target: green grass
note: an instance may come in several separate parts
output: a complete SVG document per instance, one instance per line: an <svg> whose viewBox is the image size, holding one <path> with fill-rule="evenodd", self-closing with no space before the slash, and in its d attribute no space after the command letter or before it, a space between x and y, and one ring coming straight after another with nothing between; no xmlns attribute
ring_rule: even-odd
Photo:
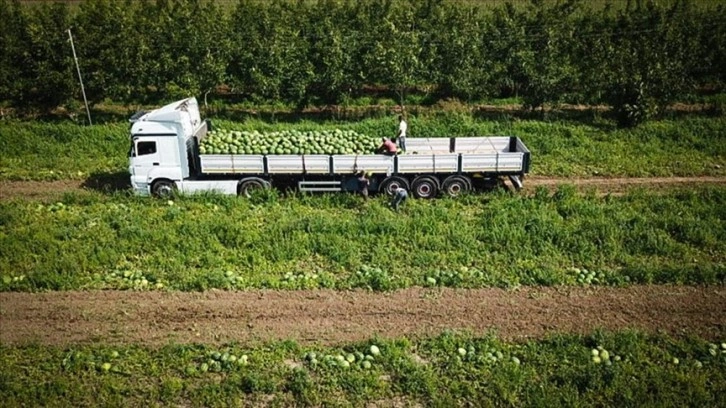
<svg viewBox="0 0 726 408"><path fill-rule="evenodd" d="M628 332L611 333L597 332L587 336L561 335L524 343L507 343L493 335L474 337L466 334L446 332L434 338L384 340L378 339L335 347L302 346L290 341L253 345L230 344L219 347L199 345L169 345L155 350L139 346L81 345L64 348L37 345L19 346L0 345L0 406L221 406L240 405L305 406L361 406L371 402L388 406L395 402L431 406L723 406L726 400L726 350L699 338L676 339L665 336ZM368 368L363 368L358 356L350 368L341 367L335 358L329 364L325 356L345 356L349 353L370 354L370 346L375 344L381 351ZM247 365L220 364L218 372L214 367L214 352L248 356ZM599 347L608 351L611 357L597 365L591 358L591 351ZM201 372L202 363L212 366L212 371ZM309 352L315 352L317 364L312 363ZM104 363L110 364L108 371L102 368Z"/></svg>
<svg viewBox="0 0 726 408"><path fill-rule="evenodd" d="M559 121L555 122L507 119L492 121L476 118L469 114L446 113L415 116L409 119L412 137L512 135L521 137L532 152L532 175L573 177L604 176L696 176L700 175L721 176L726 175L726 146L721 138L726 131L726 118L685 118L650 122L634 130L618 130L606 122L589 124ZM85 127L70 123L54 123L1 121L0 126L0 180L44 180L67 179L85 180L91 176L115 174L126 171L128 164L128 124L115 123ZM251 119L244 122L216 121L217 125L226 128L268 130L296 129L319 130L336 128L351 129L364 134L377 137L393 135L396 128L396 118L393 116L352 122L324 121L269 122Z"/></svg>
<svg viewBox="0 0 726 408"><path fill-rule="evenodd" d="M452 4L458 4L466 6L474 6L486 8L500 8L509 2L516 7L526 7L531 3L527 0L447 0ZM600 0L591 0L584 3L584 10L599 10L609 5L616 11L625 8L626 1ZM212 0L218 5L224 9L232 9L238 4L238 0ZM76 7L88 0L54 0L57 2L65 3L72 7ZM20 3L27 6L31 6L46 3L48 0L20 0ZM693 2L696 7L702 6L705 4L717 4L724 0L712 0L712 2ZM658 3L662 5L670 5L677 0L665 0ZM319 0L304 0L311 3L317 3ZM555 3L555 0L546 0L546 3ZM257 0L261 2L267 0Z"/></svg>
<svg viewBox="0 0 726 408"><path fill-rule="evenodd" d="M130 145L127 133L129 128L127 124L120 123L90 126L81 126L70 122L60 123L28 122L4 122L0 123L0 180L52 180L67 179L84 180L92 174L108 174L125 170L128 166L128 150Z"/></svg>
<svg viewBox="0 0 726 408"><path fill-rule="evenodd" d="M364 203L359 196L344 194L281 197L274 193L246 199L211 195L182 198L172 202L147 198L85 194L67 195L61 203L43 204L36 202L8 201L0 203L0 290L62 290L86 288L167 288L184 290L267 288L282 289L319 288L386 290L412 286L511 287L522 285L553 285L653 283L715 284L726 282L726 187L699 188L654 195L640 189L622 197L581 195L565 185L552 195L543 189L530 197L504 192L430 201L409 199L400 213L391 212L383 196Z"/></svg>

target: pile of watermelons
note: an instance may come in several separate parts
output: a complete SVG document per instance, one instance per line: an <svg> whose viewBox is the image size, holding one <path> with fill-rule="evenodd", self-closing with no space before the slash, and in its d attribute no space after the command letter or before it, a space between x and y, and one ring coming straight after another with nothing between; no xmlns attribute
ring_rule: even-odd
<svg viewBox="0 0 726 408"><path fill-rule="evenodd" d="M222 129L216 129L207 134L200 144L200 154L255 154L260 155L279 154L297 155L326 154L374 154L380 143L380 139L361 134L351 130L343 130L307 131L291 130L271 132L247 131L234 131Z"/></svg>

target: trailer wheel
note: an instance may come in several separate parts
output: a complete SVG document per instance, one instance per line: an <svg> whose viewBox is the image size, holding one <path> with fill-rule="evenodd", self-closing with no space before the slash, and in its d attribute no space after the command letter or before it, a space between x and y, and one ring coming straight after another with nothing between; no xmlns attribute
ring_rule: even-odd
<svg viewBox="0 0 726 408"><path fill-rule="evenodd" d="M390 176L384 180L381 184L379 188L379 192L382 192L390 196L392 196L397 188L403 188L407 190L410 188L408 180L403 177L397 176Z"/></svg>
<svg viewBox="0 0 726 408"><path fill-rule="evenodd" d="M443 191L447 194L452 197L457 197L462 193L470 190L472 185L470 180L467 177L454 175L455 176L450 176L444 181L443 186Z"/></svg>
<svg viewBox="0 0 726 408"><path fill-rule="evenodd" d="M240 181L238 185L238 195L243 196L247 198L251 197L253 191L269 188L269 182L259 178L248 178Z"/></svg>
<svg viewBox="0 0 726 408"><path fill-rule="evenodd" d="M438 185L436 178L429 176L421 176L416 178L413 182L413 192L415 197L418 198L428 199L433 198L437 195L439 190Z"/></svg>
<svg viewBox="0 0 726 408"><path fill-rule="evenodd" d="M176 190L176 186L171 180L165 179L161 179L156 181L152 184L151 191L152 195L158 198L172 198L175 194Z"/></svg>

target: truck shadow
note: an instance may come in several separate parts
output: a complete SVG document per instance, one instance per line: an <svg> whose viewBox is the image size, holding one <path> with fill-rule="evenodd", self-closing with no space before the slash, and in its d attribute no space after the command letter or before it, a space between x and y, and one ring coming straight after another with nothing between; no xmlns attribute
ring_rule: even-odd
<svg viewBox="0 0 726 408"><path fill-rule="evenodd" d="M120 172L105 173L97 172L92 174L82 183L82 187L92 190L108 194L111 194L126 191L130 191L131 186L130 183L130 176L128 172L124 171L118 171Z"/></svg>

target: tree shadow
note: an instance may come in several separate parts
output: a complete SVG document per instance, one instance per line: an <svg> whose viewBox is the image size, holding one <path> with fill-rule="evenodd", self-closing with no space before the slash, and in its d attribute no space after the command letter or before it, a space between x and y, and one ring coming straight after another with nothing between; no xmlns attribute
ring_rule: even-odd
<svg viewBox="0 0 726 408"><path fill-rule="evenodd" d="M206 106L200 105L202 116L207 118L229 120L235 122L242 122L252 119L270 123L296 124L302 121L323 124L333 121L355 121L396 116L400 113L401 106L384 104L350 105L321 105L299 108L263 106L259 107L249 107L231 103L225 104L213 103ZM494 121L529 120L575 123L594 127L604 131L610 131L617 128L615 116L610 109L604 106L576 105L564 105L533 110L510 105L496 105L458 104L451 106L430 101L420 101L419 104L406 105L407 114L416 116L423 115L470 112L475 119ZM677 104L668 108L654 119L677 119L691 117L718 117L723 115L724 110L722 105L702 103L693 105ZM134 113L127 107L104 107L92 109L94 123L101 123L125 121ZM56 116L41 117L48 121L69 118ZM83 122L86 117L79 114L75 121Z"/></svg>
<svg viewBox="0 0 726 408"><path fill-rule="evenodd" d="M301 110L276 110L268 108L261 109L243 108L230 106L202 108L205 116L217 119L222 119L237 122L243 122L250 119L273 123L283 123L292 124L305 121L319 124L323 124L332 121L358 121L371 118L391 117L395 108L385 105L374 105L357 107L349 106L329 105Z"/></svg>
<svg viewBox="0 0 726 408"><path fill-rule="evenodd" d="M605 131L611 131L617 127L610 112L599 107L582 108L578 107L564 107L541 110L540 109L534 110L518 108L514 109L510 107L488 106L482 106L474 109L472 113L473 117L480 120L497 121L530 120L548 122L559 122L574 123L593 127Z"/></svg>
<svg viewBox="0 0 726 408"><path fill-rule="evenodd" d="M130 180L130 174L125 171L120 171L111 173L97 172L92 174L82 183L82 187L92 190L107 194L112 194L120 192L129 191L131 187Z"/></svg>

